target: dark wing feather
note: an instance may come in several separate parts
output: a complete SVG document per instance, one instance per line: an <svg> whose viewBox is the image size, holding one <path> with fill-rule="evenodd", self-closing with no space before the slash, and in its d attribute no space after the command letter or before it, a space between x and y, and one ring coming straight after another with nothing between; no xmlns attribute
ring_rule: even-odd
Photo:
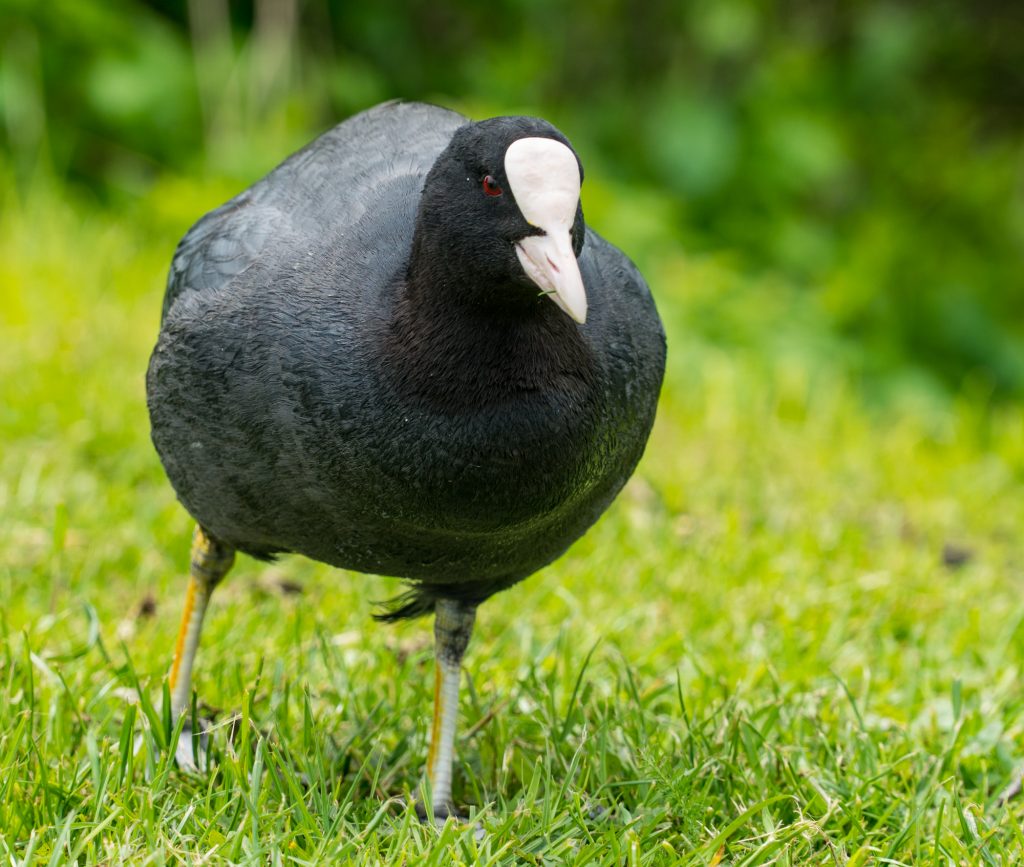
<svg viewBox="0 0 1024 867"><path fill-rule="evenodd" d="M446 109L421 103L389 102L366 111L336 126L294 154L250 188L200 219L179 243L170 270L163 308L163 318L181 296L191 291L204 292L223 287L271 250L279 265L286 265L290 256L305 254L312 248L322 249L331 238L341 242L348 228L358 223L378 191L396 177L424 176L457 127L466 122L466 118Z"/></svg>
<svg viewBox="0 0 1024 867"><path fill-rule="evenodd" d="M637 389L648 397L644 410L650 413L652 419L665 364L666 344L664 331L649 287L639 270L628 256L588 227L584 248L579 261L593 312L584 331L598 353L607 359L615 376L631 395Z"/></svg>
<svg viewBox="0 0 1024 867"><path fill-rule="evenodd" d="M202 217L179 242L170 269L161 317L166 317L173 304L186 292L214 290L238 275L255 262L270 241L290 232L289 218L275 207L256 203L253 189L249 189L220 207Z"/></svg>

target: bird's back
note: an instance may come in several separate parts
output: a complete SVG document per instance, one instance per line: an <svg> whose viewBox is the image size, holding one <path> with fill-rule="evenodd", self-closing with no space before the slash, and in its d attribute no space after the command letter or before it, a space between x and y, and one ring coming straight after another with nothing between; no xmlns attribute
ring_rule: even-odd
<svg viewBox="0 0 1024 867"><path fill-rule="evenodd" d="M269 250L276 265L287 255L301 256L330 245L353 251L353 259L369 248L405 253L402 243L382 244L381 230L390 230L400 242L415 214L417 197L427 172L454 132L467 119L457 113L431 104L395 102L386 103L357 115L329 130L280 164L266 176L223 205L202 217L180 241L172 261L163 308L164 317L179 298L189 293L222 289Z"/></svg>

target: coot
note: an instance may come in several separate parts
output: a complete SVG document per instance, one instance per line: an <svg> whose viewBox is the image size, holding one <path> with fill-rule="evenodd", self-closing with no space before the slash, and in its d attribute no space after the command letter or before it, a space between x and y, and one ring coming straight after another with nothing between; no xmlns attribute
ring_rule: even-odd
<svg viewBox="0 0 1024 867"><path fill-rule="evenodd" d="M579 196L584 170L566 137L544 119L500 116L476 123L438 106L390 102L353 117L306 146L244 192L200 219L179 244L171 266L158 341L148 368L147 391L154 443L178 498L196 521L187 601L170 676L172 712L180 715L191 701L191 670L209 597L240 551L260 559L291 551L341 568L408 579L408 589L379 616L384 621L435 613L435 701L427 773L436 816L449 814L460 666L479 604L555 560L596 521L630 476L644 449L654 418L666 354L663 330L648 288L629 258L585 226ZM190 762L192 738L183 736L179 760Z"/></svg>

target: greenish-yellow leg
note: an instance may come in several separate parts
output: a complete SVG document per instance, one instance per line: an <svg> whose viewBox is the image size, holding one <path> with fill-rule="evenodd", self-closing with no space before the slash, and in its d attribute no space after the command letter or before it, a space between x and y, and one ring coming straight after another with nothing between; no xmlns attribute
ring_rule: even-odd
<svg viewBox="0 0 1024 867"><path fill-rule="evenodd" d="M435 680L433 717L426 773L435 820L441 822L455 812L452 800L452 781L454 758L454 746L458 715L458 697L462 661L475 622L475 606L449 600L438 600L435 609Z"/></svg>
<svg viewBox="0 0 1024 867"><path fill-rule="evenodd" d="M169 686L171 693L171 711L174 719L190 708L192 691L191 676L206 611L212 592L229 570L234 561L235 551L209 536L201 527L196 526L191 549L190 574L185 604L169 678ZM180 766L193 770L198 764L193 745L191 726L189 721L179 740L176 758Z"/></svg>

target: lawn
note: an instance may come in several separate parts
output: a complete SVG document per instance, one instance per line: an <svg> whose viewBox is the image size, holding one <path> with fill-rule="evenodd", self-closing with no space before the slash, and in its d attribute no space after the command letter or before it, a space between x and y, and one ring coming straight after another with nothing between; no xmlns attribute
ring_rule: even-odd
<svg viewBox="0 0 1024 867"><path fill-rule="evenodd" d="M168 760L173 732L157 710L183 600L191 521L176 501L149 441L142 379L158 323L163 280L174 244L192 219L234 191L222 184L166 178L136 204L103 207L41 181L21 199L9 194L0 207L0 848L5 863L246 863L692 865L1008 864L1024 859L1024 799L999 800L1024 762L1024 559L1021 554L1024 410L977 387L946 394L909 369L872 379L857 351L823 326L816 302L776 277L745 274L729 261L651 240L638 202L628 228L613 206L617 193L589 176L583 202L594 226L636 253L667 321L670 361L657 426L638 474L603 520L559 563L482 607L467 661L454 796L474 813L475 823L422 827L408 805L425 761L433 685L429 621L382 627L371 619L375 603L395 593L398 582L332 570L295 557L268 566L243 557L214 598L196 670L196 687L217 721L209 773L184 775Z"/></svg>

